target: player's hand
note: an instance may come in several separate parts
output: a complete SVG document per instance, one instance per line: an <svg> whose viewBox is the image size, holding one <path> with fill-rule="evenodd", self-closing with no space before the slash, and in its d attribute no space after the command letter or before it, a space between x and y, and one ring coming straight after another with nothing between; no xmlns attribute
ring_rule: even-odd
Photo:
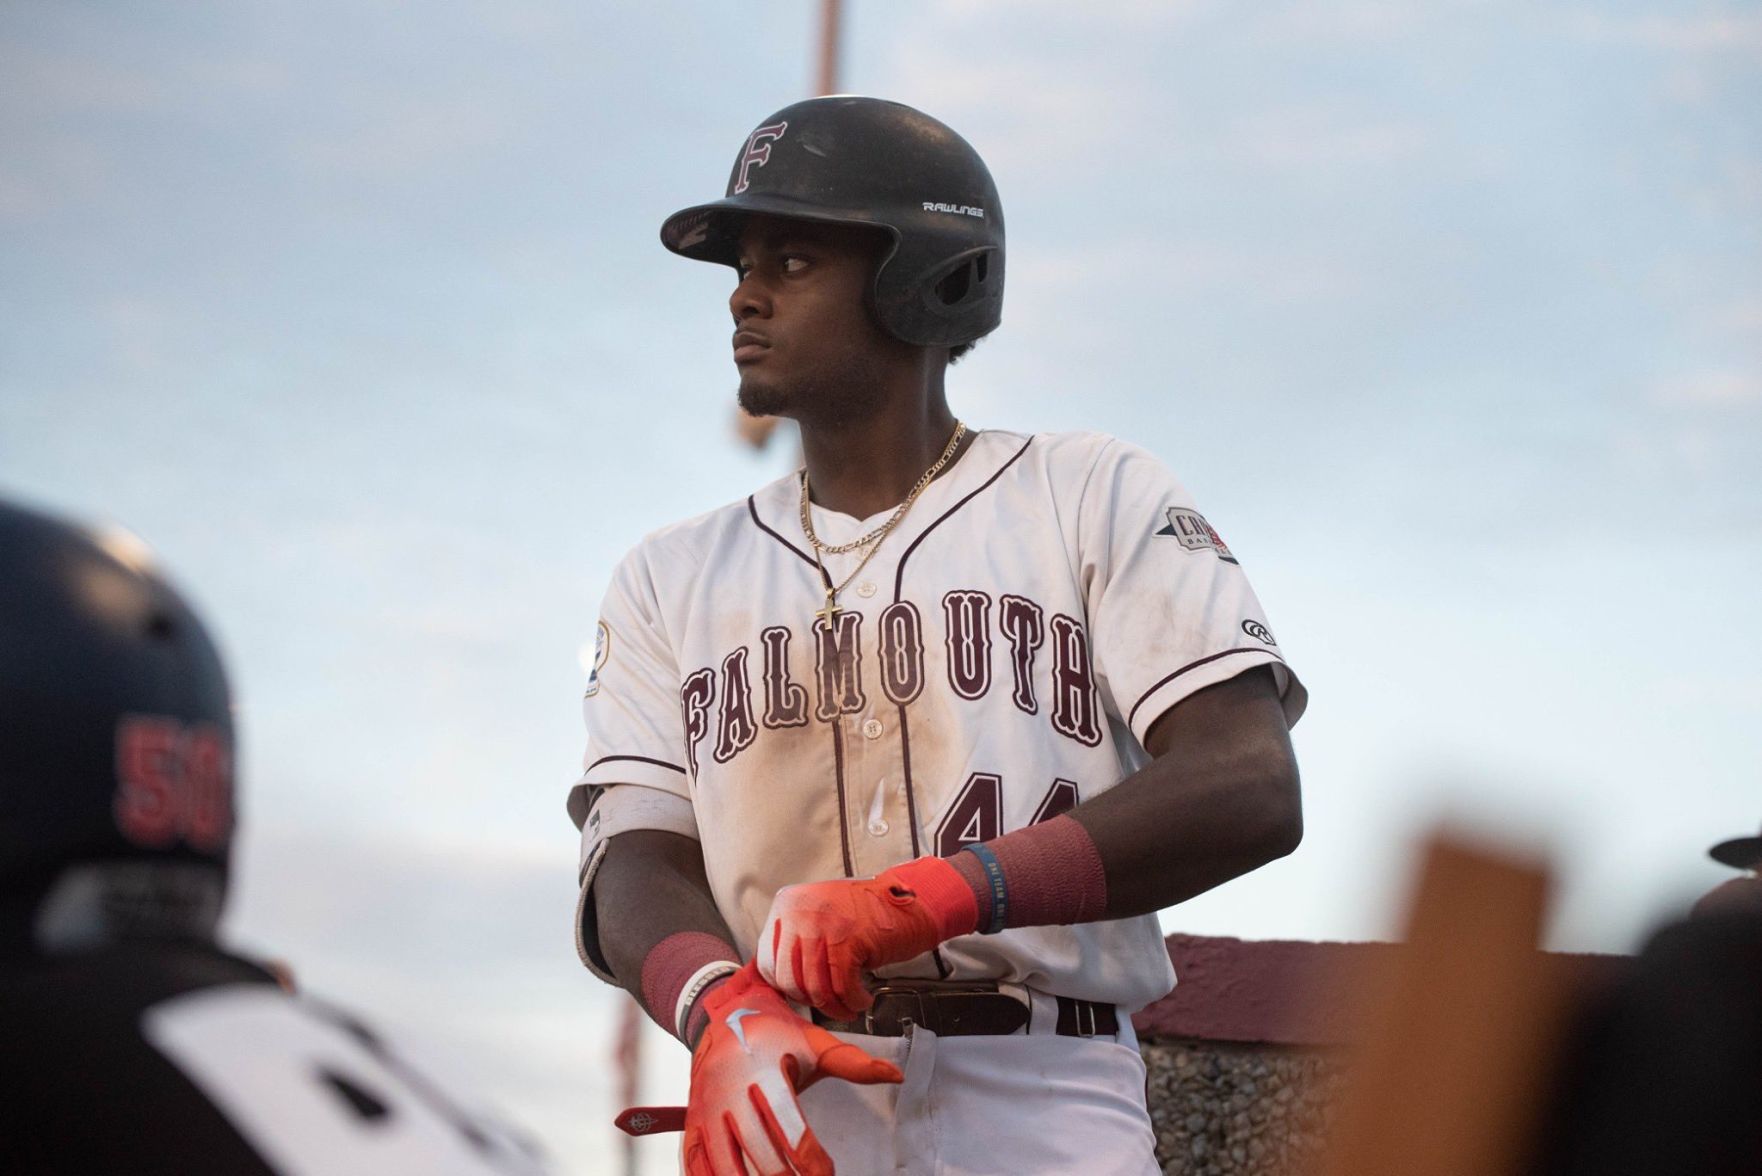
<svg viewBox="0 0 1762 1176"><path fill-rule="evenodd" d="M681 1117L678 1108L631 1108L618 1117L617 1124L632 1135L684 1128L684 1161L686 1176L738 1176L800 1173L804 1176L834 1176L832 1161L807 1124L795 1095L827 1076L864 1084L902 1081L901 1071L890 1062L874 1058L797 1015L749 963L703 999L710 1020L695 1050L691 1070L689 1103Z"/></svg>
<svg viewBox="0 0 1762 1176"><path fill-rule="evenodd" d="M911 959L951 938L976 930L977 900L970 886L952 866L940 858L925 857L890 869L871 879L846 879L789 886L778 891L759 939L756 959L761 975L790 1000L810 1005L835 1020L850 1020L874 1001L864 982L864 974L886 965Z"/></svg>

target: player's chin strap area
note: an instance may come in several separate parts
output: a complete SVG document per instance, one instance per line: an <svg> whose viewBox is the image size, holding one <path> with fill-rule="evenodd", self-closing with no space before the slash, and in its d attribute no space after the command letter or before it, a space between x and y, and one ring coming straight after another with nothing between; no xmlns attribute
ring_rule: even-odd
<svg viewBox="0 0 1762 1176"><path fill-rule="evenodd" d="M858 1017L847 1021L832 1021L815 1011L814 1021L831 1031L887 1037L903 1036L917 1026L938 1036L1001 1035L1015 1034L1030 1025L1030 1004L993 984L964 984L893 983L873 988L874 1005ZM1058 996L1055 1033L1065 1036L1084 1037L1118 1034L1118 1010L1112 1005Z"/></svg>

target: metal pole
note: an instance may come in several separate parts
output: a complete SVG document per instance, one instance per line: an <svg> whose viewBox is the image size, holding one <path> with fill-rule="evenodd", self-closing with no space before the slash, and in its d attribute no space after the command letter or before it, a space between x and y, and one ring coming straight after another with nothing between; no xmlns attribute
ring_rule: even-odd
<svg viewBox="0 0 1762 1176"><path fill-rule="evenodd" d="M640 1007L632 996L624 1000L614 1053L620 1097L624 1106L632 1106L640 1100L641 1068L641 1030L643 1015ZM620 1133L623 1150L623 1176L639 1176L640 1162L634 1137Z"/></svg>
<svg viewBox="0 0 1762 1176"><path fill-rule="evenodd" d="M822 0L821 38L817 95L838 93L838 55L840 36L841 12L841 0Z"/></svg>
<svg viewBox="0 0 1762 1176"><path fill-rule="evenodd" d="M839 92L839 49L842 7L841 0L821 0L821 22L816 95L827 95ZM763 450L780 422L776 417L750 417L736 409L734 424L735 433L744 443L756 450Z"/></svg>

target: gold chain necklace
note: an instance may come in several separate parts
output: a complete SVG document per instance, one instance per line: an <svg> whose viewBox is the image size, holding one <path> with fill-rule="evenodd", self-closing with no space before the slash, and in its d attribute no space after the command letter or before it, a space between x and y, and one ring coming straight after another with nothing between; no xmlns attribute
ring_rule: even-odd
<svg viewBox="0 0 1762 1176"><path fill-rule="evenodd" d="M857 540L842 545L829 545L822 542L814 532L811 520L808 474L805 465L801 472L800 518L804 533L813 549L815 564L820 573L826 595L826 606L815 614L832 624L840 610L836 603L837 597L860 573L878 549L882 540L901 521L923 491L951 459L966 432L965 424L957 420L953 435L939 458L920 478L891 517L881 525ZM868 546L855 570L835 587L821 559L821 554L842 554Z"/></svg>
<svg viewBox="0 0 1762 1176"><path fill-rule="evenodd" d="M954 453L966 431L964 423L957 420L953 435L939 458L924 473L889 519L866 535L845 544L829 545L822 542L814 531L811 520L808 477L805 465L801 472L800 517L804 534L816 551L828 554L843 554L880 540L900 521L919 495L945 466Z"/></svg>

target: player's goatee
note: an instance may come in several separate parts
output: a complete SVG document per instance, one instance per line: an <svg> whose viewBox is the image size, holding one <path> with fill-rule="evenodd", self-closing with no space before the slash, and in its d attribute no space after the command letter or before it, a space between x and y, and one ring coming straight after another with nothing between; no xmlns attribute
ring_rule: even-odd
<svg viewBox="0 0 1762 1176"><path fill-rule="evenodd" d="M742 410L752 416L782 416L821 425L835 426L856 423L871 419L881 411L886 401L886 390L868 365L854 364L809 382L782 385L762 383L743 377L737 392L737 401Z"/></svg>

